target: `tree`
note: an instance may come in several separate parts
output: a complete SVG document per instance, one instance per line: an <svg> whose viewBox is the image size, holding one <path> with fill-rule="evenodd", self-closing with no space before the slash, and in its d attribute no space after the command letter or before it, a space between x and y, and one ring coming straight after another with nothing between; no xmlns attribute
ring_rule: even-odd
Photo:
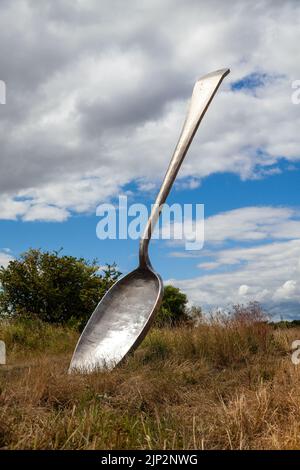
<svg viewBox="0 0 300 470"><path fill-rule="evenodd" d="M116 280L120 274L117 270L115 265L107 265L102 275L96 261L88 262L82 258L78 258L71 256L62 256L59 251L45 252L35 249L30 249L17 260L11 261L6 268L0 267L0 282L1 286L0 297L0 309L1 313L17 316L34 316L51 323L69 323L81 326L85 324L101 298Z"/></svg>
<svg viewBox="0 0 300 470"><path fill-rule="evenodd" d="M155 320L156 326L176 326L180 324L188 322L189 318L186 307L187 303L187 296L183 293L177 288L171 285L167 285L164 290L164 294L162 304Z"/></svg>

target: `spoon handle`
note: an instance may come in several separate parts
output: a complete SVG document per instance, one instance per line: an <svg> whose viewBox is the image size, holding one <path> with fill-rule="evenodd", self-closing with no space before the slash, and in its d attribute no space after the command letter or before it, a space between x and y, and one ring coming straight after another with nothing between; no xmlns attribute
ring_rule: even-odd
<svg viewBox="0 0 300 470"><path fill-rule="evenodd" d="M222 69L204 76L197 81L194 87L186 119L184 123L182 131L168 168L160 190L154 204L144 232L140 242L139 257L140 267L152 267L148 255L148 245L156 223L159 217L164 204L171 189L178 172L200 123L208 108L217 90L225 76L231 71L228 69Z"/></svg>

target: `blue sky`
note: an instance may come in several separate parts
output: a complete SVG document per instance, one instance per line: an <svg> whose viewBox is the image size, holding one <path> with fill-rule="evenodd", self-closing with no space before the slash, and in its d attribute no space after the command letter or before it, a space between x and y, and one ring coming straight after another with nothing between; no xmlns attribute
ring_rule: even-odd
<svg viewBox="0 0 300 470"><path fill-rule="evenodd" d="M4 4L0 24L0 44L3 49L0 77L7 85L7 104L0 106L0 135L2 144L0 184L0 260L4 265L30 247L48 250L64 248L64 253L98 260L102 264L115 262L124 274L137 265L138 242L127 240L99 240L96 236L96 205L105 202L115 202L120 194L129 194L129 202L141 202L149 206L154 200L180 131L195 80L206 73L222 67L231 67L231 74L225 79L199 129L168 200L169 203L203 203L205 207L205 246L200 252L187 252L182 244L159 241L152 241L150 251L152 263L167 282L171 282L186 292L191 302L201 305L207 310L258 299L274 317L294 318L300 316L300 136L300 105L292 102L293 84L300 76L293 50L300 40L297 20L300 16L300 5L288 0L284 7L266 0L255 6L246 2L232 2L232 14L228 19L225 3L216 1L211 5L189 2L189 9L178 3L175 8L155 2L132 9L125 22L121 7L116 14L108 2L71 2L67 0L46 6L21 0ZM184 30L176 28L183 20L187 26ZM22 19L16 27L15 15ZM8 54L7 50L16 50L16 55Z"/></svg>
<svg viewBox="0 0 300 470"><path fill-rule="evenodd" d="M26 222L18 220L5 220L0 221L2 249L8 246L13 256L17 256L31 247L39 247L46 250L58 250L62 247L64 253L91 259L97 258L101 264L116 262L122 272L128 272L138 264L138 242L130 240L99 240L96 235L96 227L100 217L92 214L82 216L76 215L64 222ZM294 207L299 210L300 206L300 165L295 166L292 170L288 170L286 164L283 160L279 166L281 173L259 179L242 181L238 176L228 173L212 175L204 179L199 188L185 190L174 188L168 200L168 204L179 203L203 203L205 207L205 218L219 213L250 206L261 206ZM179 279L183 279L187 276L199 274L199 270L195 265L194 259L175 258L171 256L174 248L162 240L155 240L151 245L151 257L154 266L162 275L166 279L173 278L175 270ZM133 196L128 200L133 203L140 202L148 206L153 202L156 195L156 188L149 195L135 194L137 184L133 183L125 186L123 195L131 190Z"/></svg>

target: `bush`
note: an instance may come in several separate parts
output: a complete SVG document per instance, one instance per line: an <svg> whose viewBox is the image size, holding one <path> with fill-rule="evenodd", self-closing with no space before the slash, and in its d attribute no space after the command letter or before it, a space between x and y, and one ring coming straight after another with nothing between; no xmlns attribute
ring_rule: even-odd
<svg viewBox="0 0 300 470"><path fill-rule="evenodd" d="M85 324L101 298L116 280L120 274L113 265L108 265L102 276L99 272L99 267L95 261L90 263L81 258L70 256L62 256L57 252L45 252L32 249L22 255L20 259L11 261L7 268L1 267L0 274L1 291L0 296L0 311L4 316L35 317L46 322L53 323L70 324L81 326Z"/></svg>
<svg viewBox="0 0 300 470"><path fill-rule="evenodd" d="M183 293L177 288L170 285L167 285L164 290L164 294L162 304L160 309L155 320L155 324L160 327L165 326L176 326L183 323L186 323L190 320L186 310L187 300L187 296Z"/></svg>

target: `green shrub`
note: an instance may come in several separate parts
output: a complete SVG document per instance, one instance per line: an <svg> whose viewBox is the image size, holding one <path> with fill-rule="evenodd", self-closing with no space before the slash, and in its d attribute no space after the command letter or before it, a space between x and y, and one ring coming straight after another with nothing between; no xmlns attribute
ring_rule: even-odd
<svg viewBox="0 0 300 470"><path fill-rule="evenodd" d="M165 326L176 326L188 322L190 319L187 313L186 304L187 306L187 296L183 293L177 288L168 284L164 289L164 294L162 304L158 313L155 320L155 325L160 327Z"/></svg>
<svg viewBox="0 0 300 470"><path fill-rule="evenodd" d="M108 265L102 276L99 272L99 267L95 261L90 263L81 258L76 258L72 256L63 256L56 252L45 252L31 249L16 260L11 261L6 268L0 267L0 282L1 286L0 297L0 311L4 316L11 315L21 317L27 316L36 317L48 323L70 324L76 326L83 326L86 322L102 297L116 280L120 274L113 265Z"/></svg>

